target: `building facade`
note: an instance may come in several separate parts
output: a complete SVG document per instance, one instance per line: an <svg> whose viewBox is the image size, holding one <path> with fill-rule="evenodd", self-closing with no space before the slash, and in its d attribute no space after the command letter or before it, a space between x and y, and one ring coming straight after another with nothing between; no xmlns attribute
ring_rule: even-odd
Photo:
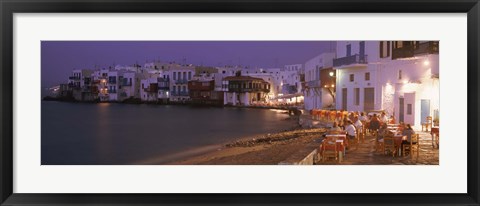
<svg viewBox="0 0 480 206"><path fill-rule="evenodd" d="M222 83L224 90L224 105L237 105L248 106L254 103L267 102L268 94L270 91L270 84L262 79L248 76L242 76L238 75L224 78Z"/></svg>
<svg viewBox="0 0 480 206"><path fill-rule="evenodd" d="M335 83L331 84L333 79L333 83L336 77L335 75L329 75L332 69L335 53L326 52L316 56L312 58L305 63L305 83L303 91L304 97L304 106L306 110L320 109L332 106L334 103L335 93L334 95L335 87Z"/></svg>
<svg viewBox="0 0 480 206"><path fill-rule="evenodd" d="M352 111L384 111L390 116L394 116L397 121L409 123L418 129L428 116L438 116L439 106L439 89L438 42L431 41L345 41L337 43L337 57L333 62L337 77L336 100L336 109Z"/></svg>

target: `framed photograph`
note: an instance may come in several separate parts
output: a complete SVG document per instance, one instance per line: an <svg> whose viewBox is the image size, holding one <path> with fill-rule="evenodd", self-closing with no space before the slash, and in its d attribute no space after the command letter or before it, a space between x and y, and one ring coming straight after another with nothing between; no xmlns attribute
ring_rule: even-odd
<svg viewBox="0 0 480 206"><path fill-rule="evenodd" d="M317 1L155 1L7 1L0 0L2 23L0 63L1 163L0 187L1 205L152 205L204 205L208 204L281 205L315 204L322 205L384 204L401 205L479 205L478 178L478 83L478 1L417 1L409 2L341 1L337 2Z"/></svg>

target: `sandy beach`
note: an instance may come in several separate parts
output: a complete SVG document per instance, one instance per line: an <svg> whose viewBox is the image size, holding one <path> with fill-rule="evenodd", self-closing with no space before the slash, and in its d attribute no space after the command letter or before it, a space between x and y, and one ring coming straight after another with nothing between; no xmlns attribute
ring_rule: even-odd
<svg viewBox="0 0 480 206"><path fill-rule="evenodd" d="M276 165L306 147L314 147L319 144L321 140L321 136L326 130L322 128L306 129L299 128L294 130L263 135L252 138L244 138L240 140L223 145L222 147L214 151L201 155L183 160L169 163L169 164L184 165Z"/></svg>

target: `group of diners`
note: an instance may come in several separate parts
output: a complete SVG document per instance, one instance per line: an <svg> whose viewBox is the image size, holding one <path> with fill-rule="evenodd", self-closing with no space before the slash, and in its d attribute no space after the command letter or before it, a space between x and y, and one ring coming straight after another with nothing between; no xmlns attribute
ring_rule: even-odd
<svg viewBox="0 0 480 206"><path fill-rule="evenodd" d="M417 144L416 140L412 143L412 137L415 133L410 124L400 123L397 125L393 116L388 117L385 112L381 112L379 116L377 113L366 114L365 112L349 112L344 114L341 118L335 118L332 127L328 129L324 136L324 137L331 136L335 134L343 134L347 137L342 141L340 141L343 149L348 149L351 143L359 144L362 139L363 141L366 135L370 135L376 137L376 144L379 143L384 146L384 138L388 136L397 138L390 144L394 144L396 149L400 149L401 151L405 151L403 146L407 147L412 144ZM385 154L385 148L383 147L383 151ZM321 148L326 148L323 146L321 145ZM345 150L343 152L345 155Z"/></svg>

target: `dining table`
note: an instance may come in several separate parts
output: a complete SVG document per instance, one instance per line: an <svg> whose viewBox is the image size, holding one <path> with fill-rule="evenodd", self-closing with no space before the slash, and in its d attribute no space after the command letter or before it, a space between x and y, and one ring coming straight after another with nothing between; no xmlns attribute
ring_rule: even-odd
<svg viewBox="0 0 480 206"><path fill-rule="evenodd" d="M346 147L348 146L348 142L346 136L346 134L326 134L325 137L328 138L335 138L335 142L336 151L340 152L339 153L339 160L340 162L343 161L343 157L345 156ZM325 144L321 144L320 149L320 151L322 151L326 149L330 150L334 150L335 148L333 148L330 146Z"/></svg>

